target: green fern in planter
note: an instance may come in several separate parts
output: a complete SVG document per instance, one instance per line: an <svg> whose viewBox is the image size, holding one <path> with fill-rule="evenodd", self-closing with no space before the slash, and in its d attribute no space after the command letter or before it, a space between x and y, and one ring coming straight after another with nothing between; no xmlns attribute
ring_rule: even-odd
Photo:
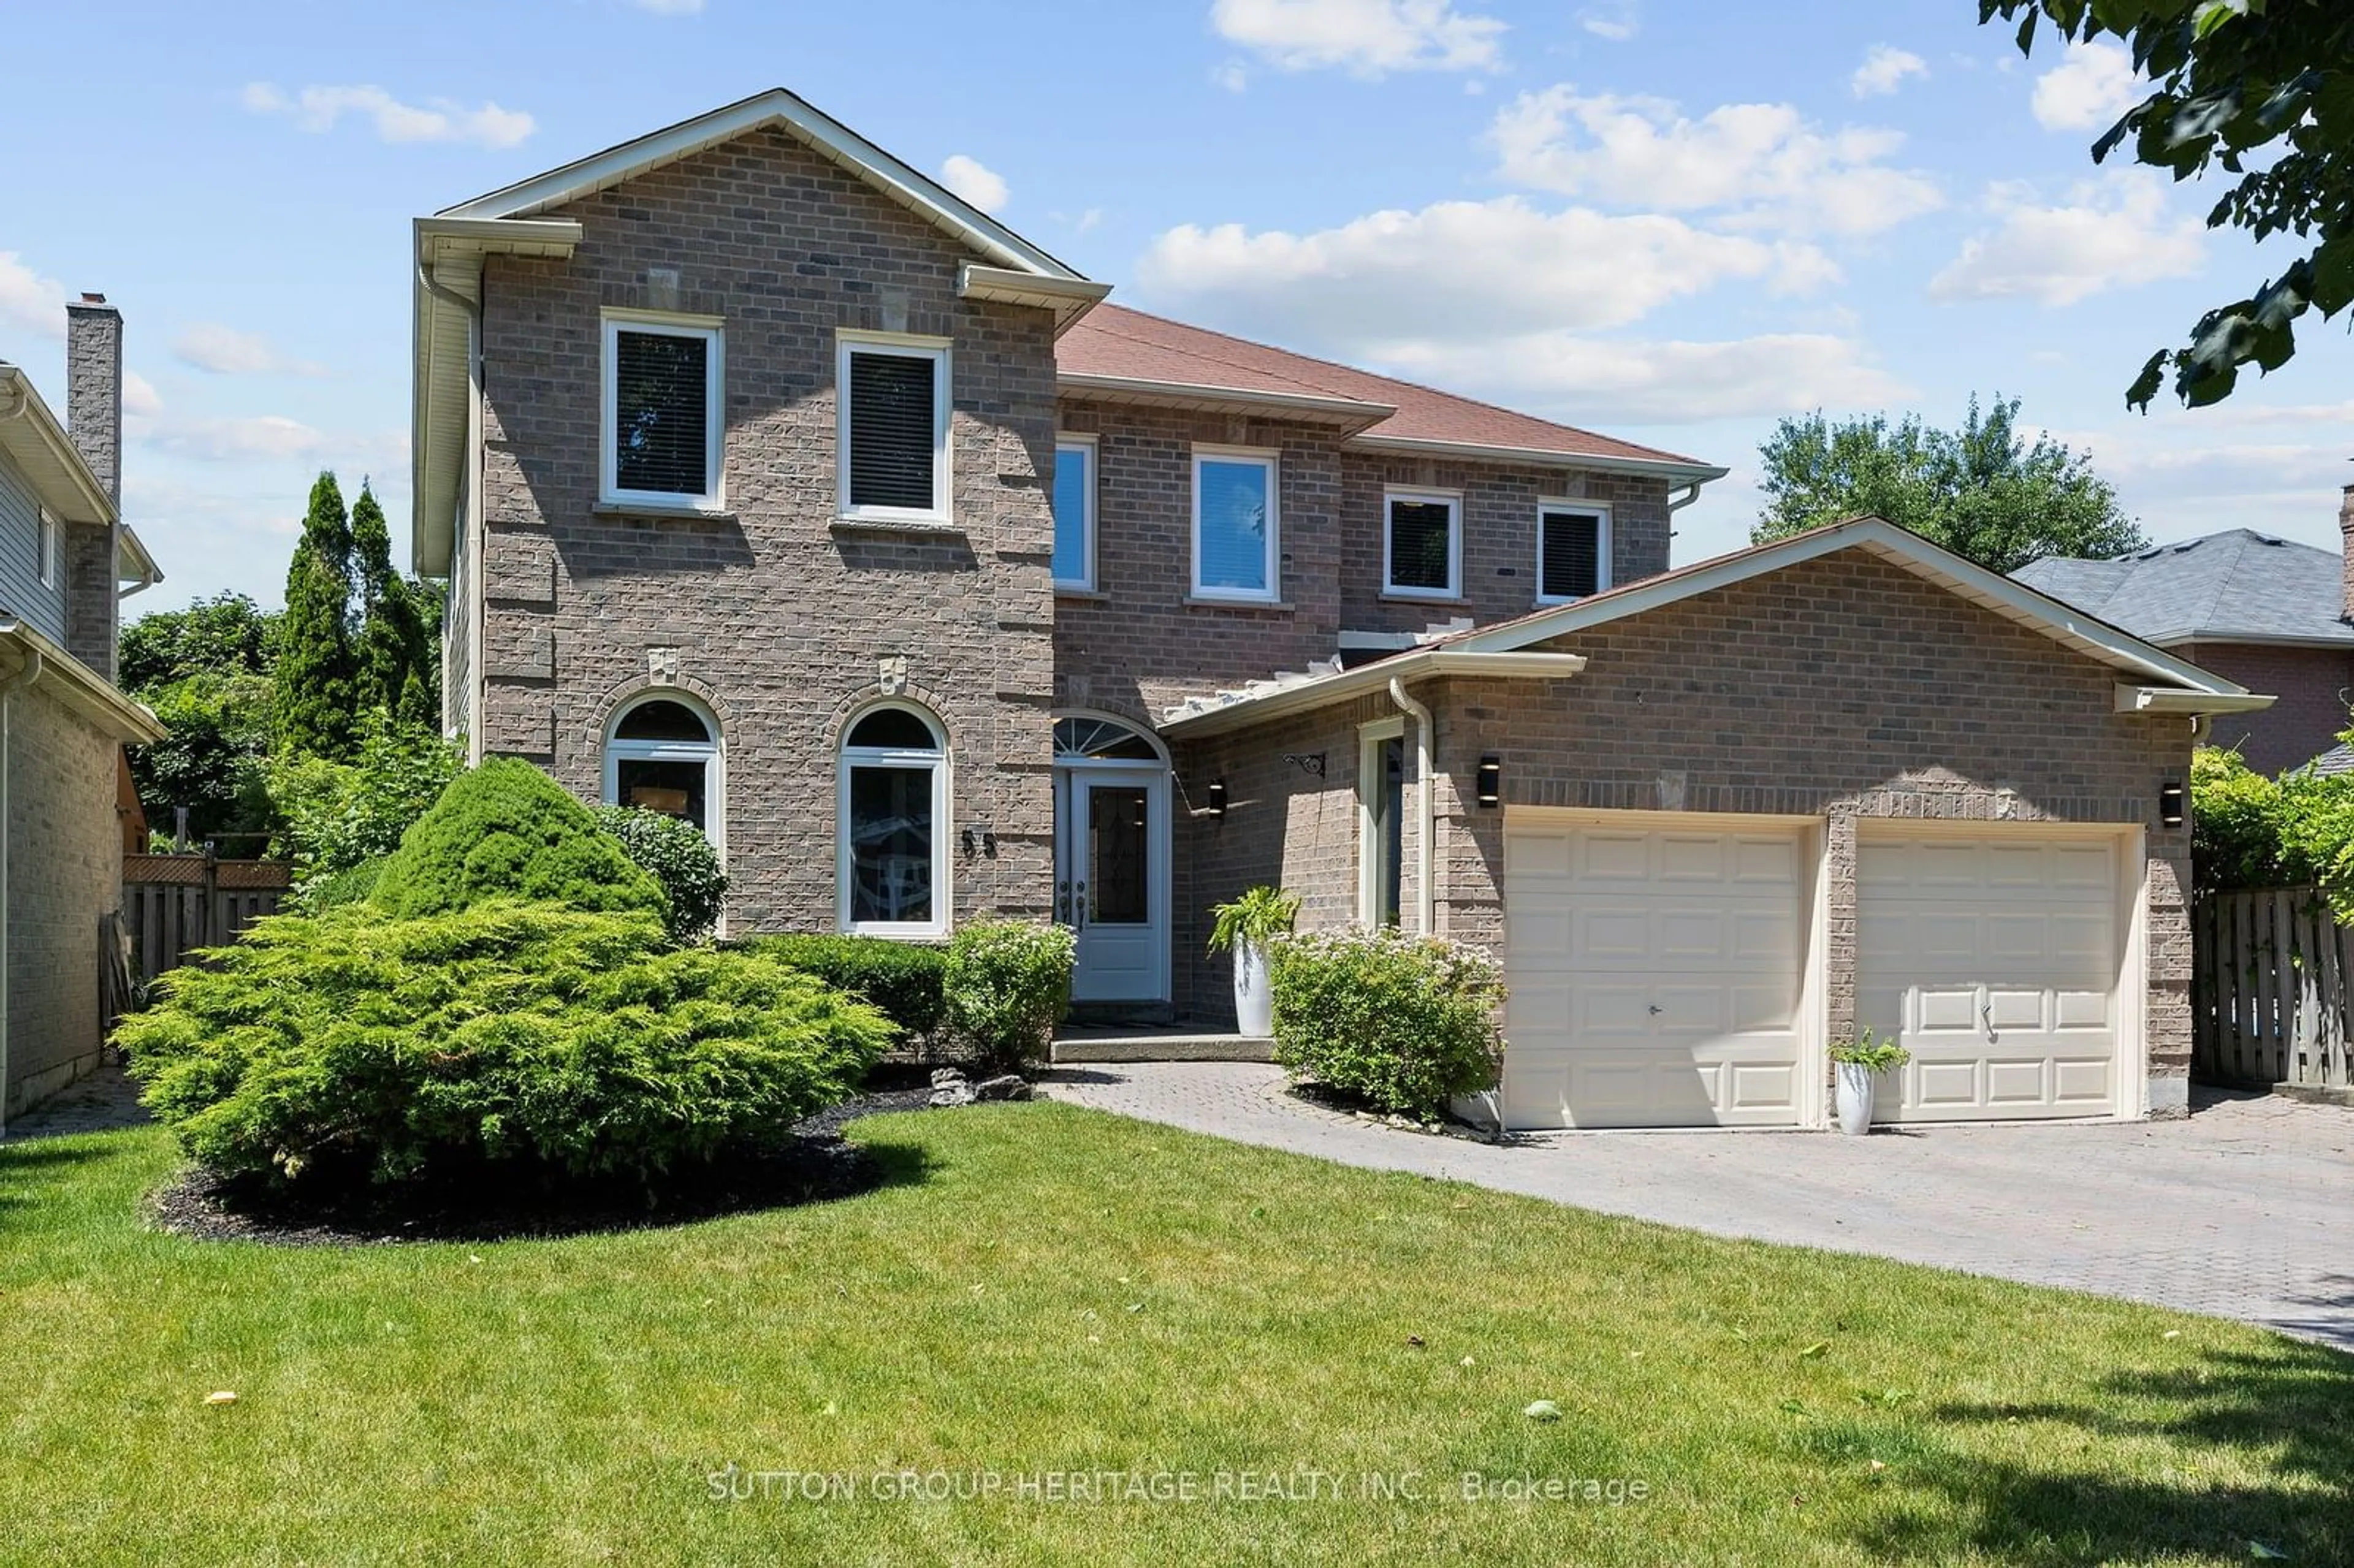
<svg viewBox="0 0 2354 1568"><path fill-rule="evenodd" d="M1877 1040L1872 1031L1866 1029L1855 1040L1833 1044L1829 1054L1833 1062L1859 1065L1874 1074L1903 1065L1911 1060L1911 1054L1893 1037Z"/></svg>
<svg viewBox="0 0 2354 1568"><path fill-rule="evenodd" d="M1214 922L1207 945L1212 952L1231 950L1239 943L1248 943L1264 950L1272 938L1293 932L1301 902L1300 895L1272 885L1262 885L1249 889L1235 901L1211 906Z"/></svg>

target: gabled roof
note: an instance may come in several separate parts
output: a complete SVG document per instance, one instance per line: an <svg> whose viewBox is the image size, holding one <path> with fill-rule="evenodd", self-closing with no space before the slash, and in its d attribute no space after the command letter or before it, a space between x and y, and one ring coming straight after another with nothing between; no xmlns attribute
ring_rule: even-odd
<svg viewBox="0 0 2354 1568"><path fill-rule="evenodd" d="M779 129L970 249L972 257L958 272L960 296L1048 307L1065 327L1109 292L935 181L784 89L773 89L417 219L412 455L412 565L420 574L440 575L448 570L461 488L460 471L469 439L470 312L479 303L482 260L491 253L568 258L583 236L578 221L545 216L565 205L729 141L769 128Z"/></svg>
<svg viewBox="0 0 2354 1568"><path fill-rule="evenodd" d="M2107 560L2054 557L2032 563L2013 574L2016 580L2095 614L2161 647L2200 641L2354 647L2354 626L2347 621L2340 555L2239 527Z"/></svg>
<svg viewBox="0 0 2354 1568"><path fill-rule="evenodd" d="M30 485L41 507L64 521L104 525L115 522L118 514L104 487L20 367L0 360L0 450Z"/></svg>
<svg viewBox="0 0 2354 1568"><path fill-rule="evenodd" d="M2117 711L2202 714L2259 710L2274 701L2199 668L2083 611L1981 567L1878 517L1862 517L1756 546L1515 619L1440 637L1399 658L1406 677L1447 673L1452 659L1461 673L1476 673L1479 656L1526 655L1549 642L1848 549L1862 550L2118 671ZM1259 719L1354 694L1394 662L1384 659L1344 672L1250 687L1175 709L1162 727L1165 734L1191 736L1243 726ZM1499 664L1497 673L1517 673Z"/></svg>
<svg viewBox="0 0 2354 1568"><path fill-rule="evenodd" d="M1723 477L1723 468L1366 371L1106 303L1066 332L1056 344L1059 380L1072 393L1148 396L1157 400L1215 404L1224 392L1243 407L1255 400L1279 406L1327 406L1332 418L1356 426L1349 444L1368 449L1469 455L1560 465L1567 459L1603 471L1653 473L1682 483Z"/></svg>

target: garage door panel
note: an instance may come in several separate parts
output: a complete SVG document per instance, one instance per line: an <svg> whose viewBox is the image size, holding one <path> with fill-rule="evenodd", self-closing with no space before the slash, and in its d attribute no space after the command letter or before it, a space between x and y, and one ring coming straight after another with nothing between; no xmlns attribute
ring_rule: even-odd
<svg viewBox="0 0 2354 1568"><path fill-rule="evenodd" d="M1661 1126L1795 1122L1801 1084L1796 1017L1804 946L1802 853L1797 831L1634 827L1606 823L1536 827L1507 822L1507 977L1511 985L1504 1098L1510 1126Z"/></svg>
<svg viewBox="0 0 2354 1568"><path fill-rule="evenodd" d="M1868 828L1859 856L1859 997L1862 1021L1901 1017L1900 1039L1916 1058L1900 1076L1899 1104L1882 1107L1886 1119L1954 1120L2099 1114L2115 1104L2119 1015L2115 993L2124 932L2117 907L2120 849L2115 838L2071 840L1991 829L1978 838L1873 836Z"/></svg>

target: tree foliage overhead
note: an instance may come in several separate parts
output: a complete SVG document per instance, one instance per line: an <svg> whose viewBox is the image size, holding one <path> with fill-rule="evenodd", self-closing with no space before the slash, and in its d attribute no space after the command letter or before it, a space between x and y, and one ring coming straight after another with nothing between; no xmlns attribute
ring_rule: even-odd
<svg viewBox="0 0 2354 1568"><path fill-rule="evenodd" d="M1997 572L2008 574L2031 561L2052 556L2110 558L2143 546L2147 540L2084 456L2044 435L2029 443L2015 426L2020 402L1998 397L1984 411L1973 396L1964 425L1955 431L1934 428L1911 414L1893 425L1884 414L1832 422L1823 413L1783 418L1760 450L1767 504L1752 531L1753 543L1766 543L1850 517L1879 515Z"/></svg>
<svg viewBox="0 0 2354 1568"><path fill-rule="evenodd" d="M278 744L297 754L344 758L354 744L357 686L349 617L353 588L353 535L339 487L333 473L323 472L313 487L303 528L288 572L276 672L275 712Z"/></svg>
<svg viewBox="0 0 2354 1568"><path fill-rule="evenodd" d="M227 592L209 599L196 600L184 609L150 612L126 626L120 636L117 677L123 689L134 693L157 690L194 675L269 675L275 655L276 613L262 611L249 596Z"/></svg>
<svg viewBox="0 0 2354 1568"><path fill-rule="evenodd" d="M164 740L129 750L130 762L140 798L154 810L157 829L170 829L174 807L188 808L187 829L192 841L224 840L227 853L252 853L270 826L270 803L263 772L273 744L271 675L278 619L241 594L224 594L181 609L149 613L122 630L117 668L122 687L154 711L168 733Z"/></svg>
<svg viewBox="0 0 2354 1568"><path fill-rule="evenodd" d="M2314 308L2327 319L2354 302L2354 6L2342 0L1979 0L1980 20L2017 20L2019 48L2031 54L2041 21L2063 42L2113 36L2125 41L2149 91L2091 147L2095 163L2130 142L2137 161L2186 180L2218 169L2232 180L2206 218L2210 228L2240 228L2257 239L2293 235L2304 253L2250 296L2210 310L2192 328L2187 346L2154 354L2127 393L2128 403L2146 411L2171 371L2174 391L2191 407L2211 404L2232 394L2243 366L2274 371L2296 353L2293 323Z"/></svg>

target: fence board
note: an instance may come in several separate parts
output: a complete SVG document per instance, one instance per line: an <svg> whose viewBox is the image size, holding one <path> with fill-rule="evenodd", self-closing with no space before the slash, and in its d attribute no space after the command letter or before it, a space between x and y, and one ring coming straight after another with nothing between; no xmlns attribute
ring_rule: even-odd
<svg viewBox="0 0 2354 1568"><path fill-rule="evenodd" d="M292 883L291 867L279 861L221 861L212 856L128 855L124 856L123 923L133 940L134 978L142 987L186 961L192 951L230 943L257 919L276 912Z"/></svg>
<svg viewBox="0 0 2354 1568"><path fill-rule="evenodd" d="M2231 1084L2346 1086L2354 1065L2354 929L2340 925L2327 900L2313 887L2203 894L2192 912L2193 1066L2201 1077Z"/></svg>

